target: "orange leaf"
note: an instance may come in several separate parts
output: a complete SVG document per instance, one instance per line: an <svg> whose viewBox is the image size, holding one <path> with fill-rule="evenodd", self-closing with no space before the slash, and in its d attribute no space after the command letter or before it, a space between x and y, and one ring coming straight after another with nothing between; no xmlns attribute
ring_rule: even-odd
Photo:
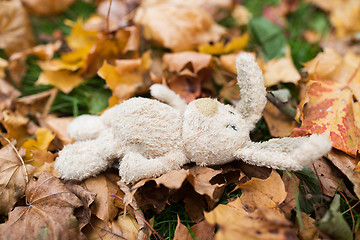
<svg viewBox="0 0 360 240"><path fill-rule="evenodd" d="M305 95L299 106L300 111L302 111L301 119L302 123L301 127L295 130L293 136L300 136L314 134L328 134L332 142L333 140L333 147L343 151L353 156L357 154L359 143L359 130L355 124L355 120L352 102L353 95L350 89L345 87L341 84L333 81L310 81L307 85L307 90Z"/></svg>

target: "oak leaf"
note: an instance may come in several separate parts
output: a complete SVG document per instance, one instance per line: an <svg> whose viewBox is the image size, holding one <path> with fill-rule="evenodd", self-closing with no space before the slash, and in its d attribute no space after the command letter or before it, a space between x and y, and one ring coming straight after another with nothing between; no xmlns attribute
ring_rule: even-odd
<svg viewBox="0 0 360 240"><path fill-rule="evenodd" d="M62 184L60 180L48 173L44 172L36 182L32 177L25 189L25 194L27 206L18 206L11 212L10 212L8 221L0 225L0 233L3 238L8 239L34 239L38 238L47 239L81 239L77 221L73 213L74 208L80 207L82 205L81 201Z"/></svg>
<svg viewBox="0 0 360 240"><path fill-rule="evenodd" d="M13 207L19 198L23 196L25 191L25 187L27 180L26 172L32 169L32 167L28 165L24 166L21 162L18 156L13 149L10 144L0 149L0 210L0 214L7 215Z"/></svg>
<svg viewBox="0 0 360 240"><path fill-rule="evenodd" d="M26 11L22 5L20 1L0 1L0 18L1 22L0 27L0 49L4 49L7 54L9 55L26 49L32 47L35 41L32 30L31 23Z"/></svg>
<svg viewBox="0 0 360 240"><path fill-rule="evenodd" d="M212 41L217 42L224 33L224 28L217 25L209 14L202 8L196 5L189 5L176 0L174 1L171 0L154 2L150 0L151 1L142 1L142 4L138 7L134 19L135 23L142 25L144 28L144 37L154 41L164 47L169 48L174 51L192 50L201 44Z"/></svg>
<svg viewBox="0 0 360 240"><path fill-rule="evenodd" d="M353 156L357 154L359 143L359 130L355 123L353 107L352 103L353 95L350 89L339 83L332 81L309 81L307 84L307 90L305 95L299 104L300 116L302 123L300 128L295 129L293 136L300 136L314 134L328 134L330 139L333 143L333 147L343 151Z"/></svg>

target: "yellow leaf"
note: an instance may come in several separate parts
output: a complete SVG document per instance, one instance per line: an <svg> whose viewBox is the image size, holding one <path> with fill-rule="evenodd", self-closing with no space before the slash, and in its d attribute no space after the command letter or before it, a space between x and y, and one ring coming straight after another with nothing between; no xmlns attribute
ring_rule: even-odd
<svg viewBox="0 0 360 240"><path fill-rule="evenodd" d="M301 78L300 74L299 73L295 67L291 58L290 54L288 54L284 57L279 59L274 59L268 62L264 65L264 77L265 85L266 87L274 85L280 82L284 82L297 84L297 83Z"/></svg>
<svg viewBox="0 0 360 240"><path fill-rule="evenodd" d="M87 48L95 43L95 40L97 35L97 31L93 31L85 29L84 28L84 24L81 18L80 18L74 23L69 21L65 22L72 27L71 34L66 37L66 41L70 48L74 50L83 48Z"/></svg>
<svg viewBox="0 0 360 240"><path fill-rule="evenodd" d="M26 149L26 153L25 158L28 159L32 159L32 155L31 150L47 150L47 149L54 138L55 136L50 130L43 128L38 128L35 134L36 138L37 139L29 139L21 146Z"/></svg>
<svg viewBox="0 0 360 240"><path fill-rule="evenodd" d="M79 74L66 70L60 70L58 71L45 71L41 73L35 85L39 85L43 84L45 85L49 84L54 86L65 93L69 93L83 81Z"/></svg>
<svg viewBox="0 0 360 240"><path fill-rule="evenodd" d="M200 46L199 47L199 52L204 53L216 55L224 54L229 53L234 51L238 51L243 49L247 46L249 39L249 35L248 33L244 33L243 35L239 37L235 37L229 42L225 44L225 41L221 41L214 44L205 43Z"/></svg>

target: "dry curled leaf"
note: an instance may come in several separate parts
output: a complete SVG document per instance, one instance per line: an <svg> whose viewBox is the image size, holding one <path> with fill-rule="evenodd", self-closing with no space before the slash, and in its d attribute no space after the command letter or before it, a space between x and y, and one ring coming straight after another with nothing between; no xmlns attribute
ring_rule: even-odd
<svg viewBox="0 0 360 240"><path fill-rule="evenodd" d="M215 234L215 227L211 225L205 221L201 221L191 227L191 231L197 240L212 240ZM187 227L180 222L180 220L179 215L177 219L177 224L174 235L174 240L190 240L194 239L190 233L190 232Z"/></svg>
<svg viewBox="0 0 360 240"><path fill-rule="evenodd" d="M13 207L19 198L23 196L25 191L25 186L27 182L27 178L25 168L26 167L28 172L32 167L27 165L27 166L22 165L21 161L16 153L9 143L8 145L0 149L0 210L0 214L7 215Z"/></svg>
<svg viewBox="0 0 360 240"><path fill-rule="evenodd" d="M81 239L77 220L73 213L74 208L80 207L82 204L80 200L63 185L59 179L45 172L41 175L37 181L31 179L27 185L25 190L25 194L27 206L18 206L11 212L10 212L8 221L0 225L0 235L5 239L34 239L38 238L45 239Z"/></svg>
<svg viewBox="0 0 360 240"><path fill-rule="evenodd" d="M8 55L24 50L31 47L34 43L34 38L30 21L26 11L22 5L20 1L1 1L0 4L0 49L4 49Z"/></svg>
<svg viewBox="0 0 360 240"><path fill-rule="evenodd" d="M0 78L0 96L1 94L0 101L0 111L7 110L5 109L10 109L13 105L15 101L21 94L19 91L10 84L4 80Z"/></svg>

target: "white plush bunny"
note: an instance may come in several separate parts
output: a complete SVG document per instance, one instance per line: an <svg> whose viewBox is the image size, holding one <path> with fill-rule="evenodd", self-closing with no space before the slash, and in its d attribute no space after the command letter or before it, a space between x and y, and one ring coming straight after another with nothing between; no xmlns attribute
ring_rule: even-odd
<svg viewBox="0 0 360 240"><path fill-rule="evenodd" d="M241 99L235 108L229 105L225 105L214 99L206 98L198 99L187 105L179 96L163 85L156 84L151 87L151 95L159 100L140 98L133 98L109 109L100 116L83 115L77 118L69 125L68 130L71 137L75 139L75 143L65 146L56 161L55 166L62 178L81 180L99 173L112 165L114 161L118 160L120 164L119 171L122 181L129 183L145 178L154 177L179 168L188 162L194 162L199 165L213 165L222 164L235 160L241 160L254 165L286 170L299 170L328 152L331 148L331 143L325 135L314 135L307 137L272 139L266 142L257 143L250 141L249 134L261 116L266 103L266 91L264 87L263 75L253 56L247 53L241 53L236 60Z"/></svg>

